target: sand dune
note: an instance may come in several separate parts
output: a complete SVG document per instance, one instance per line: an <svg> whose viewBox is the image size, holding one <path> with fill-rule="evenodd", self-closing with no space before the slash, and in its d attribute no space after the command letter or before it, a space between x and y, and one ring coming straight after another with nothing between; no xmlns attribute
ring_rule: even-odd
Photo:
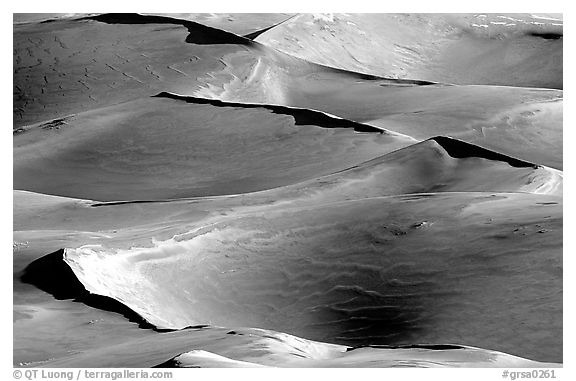
<svg viewBox="0 0 576 381"><path fill-rule="evenodd" d="M336 201L412 193L489 191L494 192L524 192L542 194L562 195L563 172L517 160L458 140L442 137L437 137L410 146L382 156L337 173L255 195L260 200L286 200L294 197L299 202L317 202Z"/></svg>
<svg viewBox="0 0 576 381"><path fill-rule="evenodd" d="M104 14L30 15L14 16L13 83L13 290L14 362L16 366L53 367L556 367L562 362L562 291L563 162L562 19L548 14L464 15Z"/></svg>
<svg viewBox="0 0 576 381"><path fill-rule="evenodd" d="M236 357L242 358L246 357L249 361L242 361L226 357L203 350L194 350L181 354L168 362L160 365L160 367L206 368L275 367L320 367L324 368L333 367L383 367L392 368L396 367L405 368L415 367L422 368L463 367L468 368L485 367L520 367L524 368L541 367L560 367L556 363L540 363L497 352L470 347L447 345L384 347L344 347L341 352L331 348L317 350L323 344L317 343L309 350L307 345L304 350L297 346L287 346L287 355L280 357L277 352L283 353L274 341L283 339L287 336L277 338L268 334L265 338L257 341L259 348L269 348L269 355L254 356L249 353Z"/></svg>
<svg viewBox="0 0 576 381"><path fill-rule="evenodd" d="M151 13L155 15L163 16L192 21L215 28L227 31L240 35L250 35L254 33L258 34L287 20L296 15L285 13L164 13ZM147 15L147 13L142 14Z"/></svg>
<svg viewBox="0 0 576 381"><path fill-rule="evenodd" d="M476 15L438 14L330 14L322 15L300 14L257 36L255 40L274 48L320 64L387 77L417 79L449 83L562 88L562 48L563 22L557 19L543 18L526 14L497 15L493 14Z"/></svg>
<svg viewBox="0 0 576 381"><path fill-rule="evenodd" d="M522 192L562 196L563 176L561 171L525 162L452 139L437 137L390 153L331 174L264 191L220 197L204 197L162 202L101 202L45 195L23 191L14 191L14 203L16 207L14 217L14 230L27 229L32 230L46 226L59 229L71 229L79 227L89 230L134 226L135 214L146 216L147 224L155 221L166 222L175 216L179 219L205 218L210 210L217 210L219 215L227 210L281 207L288 205L314 205L320 203L415 193L458 192ZM37 216L48 216L44 220Z"/></svg>
<svg viewBox="0 0 576 381"><path fill-rule="evenodd" d="M334 342L335 335L342 344L357 345L363 336L384 343L437 342L463 342L547 361L558 361L558 357L535 350L531 340L502 346L497 334L484 338L484 329L503 334L505 326L522 315L523 311L484 311L499 317L492 325L473 329L481 338L469 333L468 325L481 324L483 315L468 321L482 303L491 304L490 300L475 299L488 283L495 291L513 281L515 293L523 289L528 294L536 287L551 301L539 307L529 303L525 308L551 308L557 295L539 274L543 267L534 258L550 263L549 271L559 271L554 263L562 251L556 235L561 234L561 183L553 183L560 172L479 149L462 142L439 138L419 143L334 174L267 191L232 196L145 203L100 203L15 191L15 229L18 240L32 247L56 250L62 245L70 248L65 256L87 290L115 298L162 328L202 324L275 326L288 315L293 325L282 330L309 338ZM430 271L431 262L440 267L455 225L462 233L462 250L452 244L446 268ZM509 267L502 267L507 260L494 260L502 256L512 259L521 255L529 266L516 273ZM420 190L449 193L407 195L381 199L372 197ZM339 253L359 252L357 259L335 266ZM447 292L464 277L472 279L479 277L460 292ZM553 321L556 309L538 312L535 319ZM162 282L164 272L192 283ZM457 193L477 191L535 192L531 194ZM385 333L371 319L389 319ZM536 320L525 328L540 338ZM157 312L141 311L142 305L158 306ZM114 284L109 284L110 268L116 269ZM260 294L258 282L266 284L267 294ZM142 296L156 298L164 303L140 300ZM537 194L548 185L551 195ZM439 294L444 302L430 307ZM397 263L387 270L380 262ZM423 291L423 285L434 286L430 292ZM138 292L149 286L155 292ZM49 227L53 232L35 233ZM354 275L357 270L365 274L360 278ZM513 213L508 203L518 205ZM494 253L492 239L499 243ZM331 255L330 266L323 265ZM435 277L442 272L442 283ZM285 275L275 273L280 267ZM477 260L464 266L472 257ZM463 316L454 322L453 315ZM413 188L420 182L424 188Z"/></svg>
<svg viewBox="0 0 576 381"><path fill-rule="evenodd" d="M47 123L25 129L14 137L14 188L56 195L104 201L143 199L159 199L241 193L266 189L286 185L340 170L374 157L414 143L415 139L312 111L254 105L240 105L198 100L191 104L177 100L156 97L138 100L75 115L57 129L42 127ZM371 133L358 134L358 130Z"/></svg>
<svg viewBox="0 0 576 381"><path fill-rule="evenodd" d="M80 271L105 273L93 279L89 274L79 276L79 280L94 279L106 290L115 294L121 291L109 283L112 276L121 284L129 285L131 297L121 300L133 309L140 298L155 295L135 292L148 285L169 292L161 297L170 307L159 306L161 313L168 314L177 306L208 314L206 321L215 325L222 320L236 321L231 327L240 325L240 319L264 319L260 325L277 323L267 317L291 316L296 327L309 330L303 337L324 340L313 335L337 336L340 343L354 346L363 344L360 340L381 340L386 343L408 344L414 342L464 342L542 361L559 361L558 350L539 351L558 337L553 331L561 329L557 311L561 297L554 279L561 274L561 219L555 218L561 210L557 197L501 194L448 193L444 195L419 195L331 204L315 208L284 208L274 212L235 214L194 234L183 234L168 242L157 242L154 248L138 237L145 229L125 229L107 238L103 236L90 241L96 245L66 252L77 273L80 265L96 262ZM121 344L125 355L111 361L107 341L78 342L85 358L95 366L112 366L134 356L135 364L157 365L189 349L191 339L179 344L171 355L164 345L152 345L159 337L150 333L127 330L131 325L104 314L102 321L74 328L71 332L98 330L104 338L110 334L105 331L116 326L116 342L142 336L151 344L146 353L134 355L133 351L143 346L141 342ZM46 365L82 364L77 357L63 355L61 360ZM459 226L462 247L454 246L451 236L455 225ZM59 315L70 309L64 301L48 308ZM43 264L48 280L59 275L52 265ZM76 314L94 319L94 313L75 306ZM522 301L523 309L511 309L510 297ZM516 321L523 321L512 336L507 327ZM307 221L315 227L309 236L301 221ZM367 366L362 357L350 361L350 365ZM229 352L202 347L226 357ZM61 241L67 236L56 231L53 237ZM38 332L34 325L26 325L27 333ZM77 233L77 242L91 242ZM142 249L126 246L128 242L142 245ZM381 356L373 365L385 366ZM343 367L344 359L331 364ZM147 226L148 238L155 229ZM167 284L162 274L171 274ZM192 298L194 302L172 303ZM351 257L342 255L349 252L358 253ZM173 279L181 279L184 283L174 283ZM224 349L234 347L223 342ZM83 257L92 251L99 254ZM293 245L283 245L292 239ZM277 251L280 246L290 248Z"/></svg>
<svg viewBox="0 0 576 381"><path fill-rule="evenodd" d="M50 23L15 25L14 78L14 107L15 125L20 126L60 117L69 114L113 104L162 91L186 92L199 85L196 77L213 69L225 55L242 49L242 46L221 44L227 42L251 45L250 41L233 34L192 22L157 16L119 15L103 15L55 21Z"/></svg>
<svg viewBox="0 0 576 381"><path fill-rule="evenodd" d="M367 76L312 64L266 47L241 36L191 21L164 16L129 14L105 14L93 16L60 19L53 22L14 25L15 35L14 66L14 108L15 128L79 112L165 91L190 95L204 88L211 88L236 79L249 77L251 69L262 59L272 63L271 71L288 71L293 78L313 76L316 72L326 73L327 78L343 77L345 81L361 80ZM261 94L266 99L273 99L272 89ZM252 93L245 101L262 96ZM222 74L213 74L216 68L221 68Z"/></svg>
<svg viewBox="0 0 576 381"><path fill-rule="evenodd" d="M461 132L450 129L447 123L436 129L432 123L424 133L420 127L422 117L415 117L399 112L384 119L394 118L394 124L378 123L372 124L392 127L394 132L304 109L296 109L278 106L212 101L207 99L166 95L160 98L143 99L79 114L23 128L14 136L14 187L18 189L57 195L106 201L144 199L159 199L241 193L278 187L338 171L414 143L410 135L424 138L450 130L452 135L517 158L561 169L561 104L552 104L547 111L542 104L538 116L528 115L529 111L518 111L519 119L504 118L490 127L474 127L482 121L475 122ZM550 120L550 112L560 116L560 121ZM263 160L271 152L275 152L274 159ZM223 136L238 136L234 139L224 140ZM452 117L454 125L462 117ZM368 134L357 134L353 131L373 132ZM158 189L158 182L165 185ZM176 159L178 166L171 165ZM418 100L410 98L413 104Z"/></svg>
<svg viewBox="0 0 576 381"><path fill-rule="evenodd" d="M238 328L203 327L133 341L126 345L115 345L105 350L98 350L83 354L72 356L74 363L79 365L96 364L100 366L108 364L114 365L127 363L131 366L146 361L148 365L162 368L167 367L339 367L482 367L558 367L558 364L536 362L498 352L471 347L452 345L420 345L391 347L353 347L317 342L269 330ZM180 353L165 362L162 357L191 346L197 349ZM72 359L49 362L43 366L68 366Z"/></svg>
<svg viewBox="0 0 576 381"><path fill-rule="evenodd" d="M486 86L412 86L408 87L386 86L375 86L371 88L358 86L348 86L346 90L335 88L330 91L302 96L296 106L304 105L356 121L381 127L423 140L438 135L446 135L480 145L486 148L528 161L549 166L558 169L562 169L562 91L552 90Z"/></svg>

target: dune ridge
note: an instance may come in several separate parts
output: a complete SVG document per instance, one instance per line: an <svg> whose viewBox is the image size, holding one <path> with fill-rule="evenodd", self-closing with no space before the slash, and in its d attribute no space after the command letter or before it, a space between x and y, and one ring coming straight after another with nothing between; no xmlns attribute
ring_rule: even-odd
<svg viewBox="0 0 576 381"><path fill-rule="evenodd" d="M388 131L383 128L360 123L342 118L322 111L312 109L270 104L231 102L222 101L217 99L180 95L167 92L163 92L153 96L160 98L165 98L199 104L210 104L215 106L226 107L263 108L270 110L275 113L291 115L295 120L295 125L313 125L326 128L352 128L357 132L371 132L384 133L394 135L400 135L404 137L411 138L402 134L398 134L392 131Z"/></svg>

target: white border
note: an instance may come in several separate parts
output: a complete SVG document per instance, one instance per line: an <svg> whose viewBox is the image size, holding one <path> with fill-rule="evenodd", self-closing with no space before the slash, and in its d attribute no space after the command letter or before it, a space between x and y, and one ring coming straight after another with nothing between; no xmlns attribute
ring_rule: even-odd
<svg viewBox="0 0 576 381"><path fill-rule="evenodd" d="M12 46L12 13L29 12L41 13L102 12L193 12L197 13L264 12L354 12L471 13L479 12L486 13L563 13L565 24L564 34L572 41L571 11L568 1L518 1L486 0L474 2L437 0L429 1L411 1L407 0L382 2L362 0L332 1L291 0L283 3L275 1L223 0L204 2L189 0L178 0L147 2L101 0L92 2L66 1L39 1L35 0L2 5L2 26L3 46ZM367 377L379 380L386 378L396 380L415 379L468 380L502 380L501 371L494 369L420 369L410 370L388 369L337 369L323 370L307 369L274 371L266 370L225 370L198 370L175 370L175 380L188 380L192 378L224 377L234 379L257 379L309 377L328 378L335 380L347 380ZM1 140L2 164L2 217L1 242L6 251L1 255L2 281L1 293L3 312L1 316L2 338L2 379L12 379L12 270L12 259L9 250L12 240L12 146L7 125L4 129L5 138ZM564 304L564 368L558 371L559 379L576 379L573 365L574 353L570 338L575 337L572 325L576 321L573 308L574 270L572 233L575 227L572 221L574 203L570 197L565 197L565 208L564 267L565 271ZM565 150L564 165L565 175L564 192L570 196L574 190L572 175L574 156L569 144L575 141L572 109L569 96L565 99L564 118L564 140ZM564 87L570 89L573 83L573 49L574 42L564 47ZM6 84L2 91L4 111L3 120L8 124L12 124L12 87ZM12 54L7 54L2 61L3 74L12 77Z"/></svg>

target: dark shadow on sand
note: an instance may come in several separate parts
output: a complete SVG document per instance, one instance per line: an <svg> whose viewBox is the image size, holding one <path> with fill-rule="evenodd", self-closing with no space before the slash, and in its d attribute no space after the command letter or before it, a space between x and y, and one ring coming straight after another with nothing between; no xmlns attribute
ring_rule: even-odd
<svg viewBox="0 0 576 381"><path fill-rule="evenodd" d="M210 27L187 20L182 20L164 16L146 15L142 15L134 13L110 13L82 18L81 20L92 20L109 24L161 24L180 25L187 28L189 34L185 41L192 44L203 45L226 44L251 45L255 44L251 40L222 30Z"/></svg>
<svg viewBox="0 0 576 381"><path fill-rule="evenodd" d="M159 330L145 320L135 312L123 304L109 297L92 294L86 290L82 284L77 278L69 266L64 262L63 258L64 250L61 249L57 251L42 257L29 264L22 272L20 279L23 283L30 284L45 292L50 294L59 300L66 300L73 299L74 302L82 303L88 306L102 310L121 314L131 322L137 323L140 328L147 329L151 329L162 332L165 330Z"/></svg>
<svg viewBox="0 0 576 381"><path fill-rule="evenodd" d="M506 162L512 167L523 168L530 168L537 169L541 166L502 154L465 142L445 136L437 136L430 139L435 141L444 148L451 157L458 158L465 158L476 157L490 160Z"/></svg>
<svg viewBox="0 0 576 381"><path fill-rule="evenodd" d="M259 104L228 102L221 101L216 99L211 99L188 96L182 96L166 92L162 92L152 97L177 100L195 104L207 104L218 107L228 107L250 109L265 109L277 114L293 116L296 125L310 125L325 128L350 128L357 132L387 133L386 131L380 128L345 119L336 117L332 117L322 112L308 109L294 108L277 105Z"/></svg>
<svg viewBox="0 0 576 381"><path fill-rule="evenodd" d="M558 40L563 38L563 34L561 33L554 33L532 32L527 34L532 37L537 37L548 40Z"/></svg>

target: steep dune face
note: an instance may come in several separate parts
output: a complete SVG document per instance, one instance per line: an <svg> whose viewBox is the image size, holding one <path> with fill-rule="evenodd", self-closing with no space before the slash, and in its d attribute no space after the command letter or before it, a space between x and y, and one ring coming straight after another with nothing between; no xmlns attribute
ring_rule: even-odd
<svg viewBox="0 0 576 381"><path fill-rule="evenodd" d="M294 16L294 14L282 13L150 13L153 15L163 16L196 22L204 25L234 33L240 35L249 35L266 30L277 25Z"/></svg>
<svg viewBox="0 0 576 381"><path fill-rule="evenodd" d="M257 36L255 40L271 47L320 64L392 78L407 78L458 84L480 84L556 88L562 88L562 20L546 18L524 14L495 15L391 14L330 14L322 15L300 14Z"/></svg>
<svg viewBox="0 0 576 381"><path fill-rule="evenodd" d="M485 348L508 351L530 358L540 358L559 351L557 336L561 329L561 287L561 218L558 198L546 196L466 193L429 196L403 196L360 200L312 207L279 209L228 217L150 247L115 249L104 241L101 246L89 246L65 250L65 261L89 291L117 299L160 328L179 328L200 324L271 328L320 341L360 344L431 342L464 342ZM522 317L524 324L513 334L506 328ZM459 233L458 243L451 239L456 228ZM536 340L547 354L533 347ZM510 298L523 301L513 305Z"/></svg>

